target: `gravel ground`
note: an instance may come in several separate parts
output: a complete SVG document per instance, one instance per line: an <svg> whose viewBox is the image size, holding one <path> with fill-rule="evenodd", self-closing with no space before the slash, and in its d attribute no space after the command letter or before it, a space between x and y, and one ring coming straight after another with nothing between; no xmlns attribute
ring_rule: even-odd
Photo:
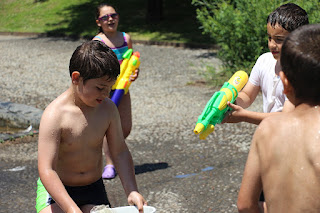
<svg viewBox="0 0 320 213"><path fill-rule="evenodd" d="M141 192L151 205L157 208L157 212L236 212L236 201L243 170L255 125L245 123L217 125L216 131L203 142L192 132L196 122L206 103L216 90L196 82L203 80L200 74L208 63L218 67L220 63L213 50L180 48L134 44L134 49L141 52L141 62L139 79L131 85L132 106L133 114L133 129L127 140L128 146L132 153L135 165L137 181ZM21 36L0 36L0 100L24 104L43 109L57 96L70 86L68 67L69 60L73 51L84 40L71 40L59 38L44 38ZM37 136L0 143L0 212L34 212L36 180L38 176L37 169ZM104 180L109 198L113 207L127 205L120 181L117 176L114 180ZM262 99L261 95L250 109L260 111Z"/></svg>

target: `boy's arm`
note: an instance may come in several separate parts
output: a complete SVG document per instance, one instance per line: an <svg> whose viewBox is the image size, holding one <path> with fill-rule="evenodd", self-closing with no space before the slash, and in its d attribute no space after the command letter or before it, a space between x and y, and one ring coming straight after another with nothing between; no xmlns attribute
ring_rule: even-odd
<svg viewBox="0 0 320 213"><path fill-rule="evenodd" d="M234 104L228 102L228 106L232 108L232 112L227 113L225 117L222 122L223 123L232 123L247 122L255 124L259 124L264 117L264 113L260 113L247 110L244 108L248 108L253 103L257 96L260 91L260 87L253 84L249 81L244 88L240 91L238 96Z"/></svg>
<svg viewBox="0 0 320 213"><path fill-rule="evenodd" d="M148 204L139 192L138 193L138 188L136 182L135 175L134 166L131 154L124 140L121 126L120 117L117 109L115 105L112 105L112 109L109 111L112 116L109 127L106 133L109 149L111 156L122 183L125 192L128 198L128 203L136 205L141 212L144 205Z"/></svg>
<svg viewBox="0 0 320 213"><path fill-rule="evenodd" d="M281 112L277 112L267 113L251 111L244 109L248 107L253 103L257 96L260 90L260 87L256 86L249 82L248 82L242 91L240 91L238 96L235 102L235 104L229 103L228 102L228 106L233 110L231 112L226 115L222 122L223 123L233 123L246 122L254 124L260 124L261 121L267 117L268 117L272 115L280 113ZM293 104L288 100L286 100L284 104L282 112L287 112L291 111L295 108Z"/></svg>
<svg viewBox="0 0 320 213"><path fill-rule="evenodd" d="M39 132L38 151L38 169L40 178L44 186L48 192L63 211L69 213L81 212L81 211L71 198L67 192L56 171L55 172L58 157L61 132L59 128L59 123L58 119L54 117L55 113L47 111L51 108L49 106L43 114L41 120Z"/></svg>
<svg viewBox="0 0 320 213"><path fill-rule="evenodd" d="M281 112L275 112L267 113L250 111L243 108L237 105L230 103L228 103L228 107L229 105L233 111L226 115L225 120L224 118L223 123L231 123L246 122L254 124L260 124L262 120L270 116L275 115L281 113ZM286 100L284 104L282 112L290 112L296 107L288 100Z"/></svg>
<svg viewBox="0 0 320 213"><path fill-rule="evenodd" d="M235 102L235 104L243 108L248 108L253 103L260 91L260 87L258 86L256 86L249 81L248 82L245 86L239 93L237 98Z"/></svg>
<svg viewBox="0 0 320 213"><path fill-rule="evenodd" d="M259 197L262 190L262 185L260 169L259 157L259 153L257 147L257 143L260 137L259 132L260 131L256 131L252 141L250 150L246 164L241 185L238 197L238 201L237 203L239 212L251 213L259 213Z"/></svg>

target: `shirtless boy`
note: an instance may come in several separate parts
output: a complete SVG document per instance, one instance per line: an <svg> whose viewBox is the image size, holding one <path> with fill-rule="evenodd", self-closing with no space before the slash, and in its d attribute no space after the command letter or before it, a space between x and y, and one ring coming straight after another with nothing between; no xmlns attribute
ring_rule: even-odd
<svg viewBox="0 0 320 213"><path fill-rule="evenodd" d="M101 177L102 167L102 149L103 139L105 135L108 139L109 148L130 205L136 205L141 212L146 202L137 189L132 158L124 140L118 110L111 100L107 98L120 71L120 67L116 57L112 50L100 41L90 41L82 44L75 50L70 60L69 68L71 79L71 84L69 88L51 103L46 108L41 119L39 132L38 151L38 168L40 179L38 180L37 199L36 207L38 212L44 213L49 212L65 212L69 213L88 212L96 205L109 204L104 185Z"/></svg>
<svg viewBox="0 0 320 213"><path fill-rule="evenodd" d="M295 105L295 109L291 112L283 113L265 118L260 124L253 137L252 143L246 165L238 199L238 206L239 212L259 212L258 201L261 190L263 189L267 205L268 213L279 212L288 212L292 213L299 212L320 212L320 106L320 86L319 82L320 76L320 25L305 25L292 32L285 40L282 47L281 58L282 71L279 73L284 87L284 92L289 100Z"/></svg>

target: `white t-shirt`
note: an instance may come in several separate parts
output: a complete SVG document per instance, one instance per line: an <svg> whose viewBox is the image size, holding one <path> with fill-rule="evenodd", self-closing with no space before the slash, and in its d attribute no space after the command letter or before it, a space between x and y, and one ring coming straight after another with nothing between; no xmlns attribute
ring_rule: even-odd
<svg viewBox="0 0 320 213"><path fill-rule="evenodd" d="M256 86L258 86L261 88L263 97L263 112L267 113L272 112L277 112L282 111L284 103L287 99L283 92L283 85L280 79L279 75L276 75L275 70L276 61L273 56L271 52L269 52L261 55L256 62L252 70L250 75L249 82Z"/></svg>

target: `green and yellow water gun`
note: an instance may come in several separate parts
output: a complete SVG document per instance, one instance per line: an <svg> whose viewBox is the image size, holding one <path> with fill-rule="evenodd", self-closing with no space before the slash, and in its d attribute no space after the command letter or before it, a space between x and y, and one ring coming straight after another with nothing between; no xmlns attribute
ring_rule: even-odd
<svg viewBox="0 0 320 213"><path fill-rule="evenodd" d="M229 81L224 83L220 90L214 93L213 95L207 103L202 113L198 118L198 120L194 130L194 134L199 134L199 138L203 140L211 133L214 131L214 127L217 123L221 123L224 117L226 112L231 108L227 104L228 101L232 103L235 101L238 96L238 92L244 87L248 80L248 76L246 72L242 71L237 71L230 79Z"/></svg>

